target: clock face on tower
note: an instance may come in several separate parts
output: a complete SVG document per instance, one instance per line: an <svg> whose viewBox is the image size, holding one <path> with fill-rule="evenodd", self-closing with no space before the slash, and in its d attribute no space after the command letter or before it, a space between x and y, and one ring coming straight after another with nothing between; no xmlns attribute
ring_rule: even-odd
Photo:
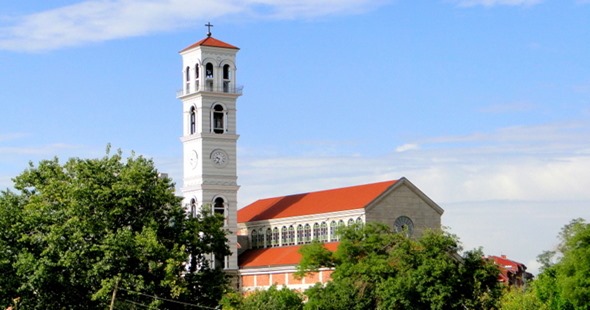
<svg viewBox="0 0 590 310"><path fill-rule="evenodd" d="M198 163L198 154L197 152L193 150L190 154L189 157L189 162L190 166L194 169L197 167Z"/></svg>
<svg viewBox="0 0 590 310"><path fill-rule="evenodd" d="M224 151L220 149L215 149L217 150L213 150L210 156L211 159L214 166L221 168L227 165L229 159L227 153Z"/></svg>

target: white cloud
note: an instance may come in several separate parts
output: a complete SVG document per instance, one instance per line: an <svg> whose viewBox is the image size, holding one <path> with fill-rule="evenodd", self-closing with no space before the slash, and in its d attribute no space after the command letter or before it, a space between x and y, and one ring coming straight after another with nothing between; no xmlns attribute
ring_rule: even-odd
<svg viewBox="0 0 590 310"><path fill-rule="evenodd" d="M44 51L85 44L172 30L179 28L193 26L196 21L232 16L242 14L243 18L310 18L327 15L361 13L384 3L384 0L329 0L319 1L307 0L303 1L257 0L218 0L214 1L200 0L90 0L75 4L24 16L3 18L13 24L0 26L0 49L19 51Z"/></svg>
<svg viewBox="0 0 590 310"><path fill-rule="evenodd" d="M333 187L365 183L406 176L437 201L446 202L504 200L534 201L543 200L590 200L590 193L585 189L590 188L590 131L588 125L573 123L569 124L549 124L542 126L525 126L505 128L492 132L450 137L435 137L416 142L408 143L397 148L395 153L372 156L352 156L346 155L285 157L275 154L265 157L242 156L240 163L240 181L250 186L241 190L241 203L248 203L255 199ZM401 152L409 149L413 152Z"/></svg>
<svg viewBox="0 0 590 310"><path fill-rule="evenodd" d="M397 147L395 150L397 152L404 152L412 150L416 150L419 149L419 145L414 143L408 143Z"/></svg>
<svg viewBox="0 0 590 310"><path fill-rule="evenodd" d="M481 6L489 7L496 6L533 6L542 2L542 0L457 0L456 3L460 6L466 7Z"/></svg>

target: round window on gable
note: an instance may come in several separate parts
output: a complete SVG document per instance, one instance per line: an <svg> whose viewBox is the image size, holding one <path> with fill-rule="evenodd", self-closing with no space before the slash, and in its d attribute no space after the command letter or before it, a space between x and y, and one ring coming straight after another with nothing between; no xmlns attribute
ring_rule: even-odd
<svg viewBox="0 0 590 310"><path fill-rule="evenodd" d="M412 236L414 228L414 224L412 220L409 217L405 216L400 216L395 220L394 224L394 228L396 232L401 233L405 233L407 237Z"/></svg>

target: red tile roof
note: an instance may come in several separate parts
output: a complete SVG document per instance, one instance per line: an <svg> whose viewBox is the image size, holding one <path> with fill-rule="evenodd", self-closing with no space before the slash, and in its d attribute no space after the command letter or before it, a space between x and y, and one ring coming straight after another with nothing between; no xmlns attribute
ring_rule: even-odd
<svg viewBox="0 0 590 310"><path fill-rule="evenodd" d="M203 46L218 47L222 48L239 49L239 48L232 45L219 40L212 37L208 37L206 38L201 40L187 47L180 51L180 53L189 50L198 46Z"/></svg>
<svg viewBox="0 0 590 310"><path fill-rule="evenodd" d="M509 278L508 274L517 274L523 272L527 269L525 265L521 263L508 259L503 255L501 256L488 256L488 258L492 259L499 268L500 272L499 279L502 282L508 282Z"/></svg>
<svg viewBox="0 0 590 310"><path fill-rule="evenodd" d="M301 259L301 254L299 254L299 250L303 245L297 245L295 246L278 247L270 248L248 250L240 255L238 264L240 268L267 267L285 266L298 264ZM339 242L324 243L324 245L328 250L333 251L337 249Z"/></svg>
<svg viewBox="0 0 590 310"><path fill-rule="evenodd" d="M334 189L300 194L263 199L257 201L239 210L238 211L238 223L242 223L255 221L291 217L349 210L360 209L365 207L392 186L397 181L389 181Z"/></svg>

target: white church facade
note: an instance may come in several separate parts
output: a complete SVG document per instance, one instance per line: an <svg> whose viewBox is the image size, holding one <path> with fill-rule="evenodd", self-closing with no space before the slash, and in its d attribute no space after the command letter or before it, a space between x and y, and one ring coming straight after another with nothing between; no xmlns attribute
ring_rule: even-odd
<svg viewBox="0 0 590 310"><path fill-rule="evenodd" d="M274 284L302 290L318 282L324 283L330 279L331 270L327 269L302 279L295 278L293 274L300 258L298 251L301 246L315 240L325 243L327 249L336 250L339 240L336 230L339 226L370 222L381 222L418 237L425 229L440 229L443 210L406 178L381 182L259 200L238 210L237 205L237 141L239 136L236 131L237 114L236 105L237 99L242 93L242 88L236 84L236 56L239 48L214 38L209 31L207 37L180 51L182 63L183 89L176 95L182 102L183 133L181 139L183 147L183 202L194 214L205 205L212 206L214 212L224 214L225 228L229 231L228 240L232 255L225 257L211 257L212 263L236 276L239 287L244 292L266 288Z"/></svg>

